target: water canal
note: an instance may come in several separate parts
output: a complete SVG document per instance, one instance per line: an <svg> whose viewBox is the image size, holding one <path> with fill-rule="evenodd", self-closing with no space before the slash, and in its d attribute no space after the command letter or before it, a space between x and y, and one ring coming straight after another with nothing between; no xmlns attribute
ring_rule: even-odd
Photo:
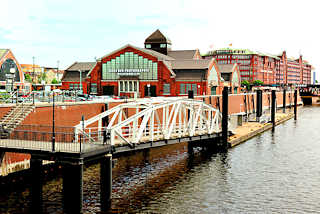
<svg viewBox="0 0 320 214"><path fill-rule="evenodd" d="M320 131L320 106L311 106L300 108L297 121L291 120L276 127L274 132L268 131L230 150L224 154L211 154L207 152L196 152L192 158L187 154L187 144L174 145L137 153L131 156L118 158L113 173L113 198L112 213L231 213L320 213ZM84 213L99 213L100 208L99 197L99 165L92 165L84 171ZM0 193L0 213L28 213L28 186L19 190ZM58 177L46 183L44 187L44 208L46 213L63 213L61 191L62 187L61 178Z"/></svg>

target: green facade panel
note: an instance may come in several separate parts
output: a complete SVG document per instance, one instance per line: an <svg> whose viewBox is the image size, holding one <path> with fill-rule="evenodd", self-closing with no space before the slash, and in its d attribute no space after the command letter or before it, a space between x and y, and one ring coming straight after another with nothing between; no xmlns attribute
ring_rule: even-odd
<svg viewBox="0 0 320 214"><path fill-rule="evenodd" d="M132 52L126 52L122 54L114 59L112 59L108 62L102 64L102 80L116 80L123 76L138 76L142 80L157 80L158 68L157 63L150 60Z"/></svg>

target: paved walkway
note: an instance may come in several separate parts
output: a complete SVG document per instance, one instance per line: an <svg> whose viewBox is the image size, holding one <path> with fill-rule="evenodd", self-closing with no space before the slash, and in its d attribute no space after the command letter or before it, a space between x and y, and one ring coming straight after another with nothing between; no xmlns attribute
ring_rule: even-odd
<svg viewBox="0 0 320 214"><path fill-rule="evenodd" d="M257 122L244 122L243 124L235 129L235 135L229 137L229 143L231 144L231 148L257 135L263 132L272 128L272 124L270 123L266 123L262 124ZM277 113L275 117L276 121L276 125L277 125L286 121L290 119L294 116L292 113Z"/></svg>

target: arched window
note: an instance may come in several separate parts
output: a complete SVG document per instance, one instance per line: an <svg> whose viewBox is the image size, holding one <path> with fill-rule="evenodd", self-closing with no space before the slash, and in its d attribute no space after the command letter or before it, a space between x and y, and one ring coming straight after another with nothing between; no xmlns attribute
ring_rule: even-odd
<svg viewBox="0 0 320 214"><path fill-rule="evenodd" d="M6 74L11 74L10 71L11 68L15 69L15 81L18 82L20 81L19 71L16 64L15 63L12 59L8 59L1 65L0 70L0 81L6 81Z"/></svg>

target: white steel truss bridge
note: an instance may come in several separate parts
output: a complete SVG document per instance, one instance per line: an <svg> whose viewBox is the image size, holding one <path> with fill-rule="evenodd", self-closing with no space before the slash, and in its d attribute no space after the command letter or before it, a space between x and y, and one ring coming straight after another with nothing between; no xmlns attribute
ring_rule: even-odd
<svg viewBox="0 0 320 214"><path fill-rule="evenodd" d="M148 143L154 144L171 141L180 142L201 139L207 139L215 137L221 132L221 113L210 105L205 104L204 102L191 99L175 98L177 99L161 98L145 100L120 104L100 114L86 120L81 121L75 128L75 137L80 134L85 135L87 140L93 143L104 143L104 139L103 133L107 133L108 137L108 144L114 147L128 146L133 149L136 145Z"/></svg>

